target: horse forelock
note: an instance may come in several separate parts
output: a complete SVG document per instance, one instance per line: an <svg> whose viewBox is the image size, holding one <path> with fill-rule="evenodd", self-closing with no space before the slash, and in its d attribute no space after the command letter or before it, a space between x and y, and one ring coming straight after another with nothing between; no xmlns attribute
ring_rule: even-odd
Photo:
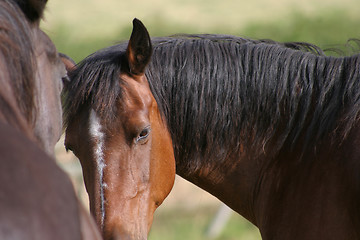
<svg viewBox="0 0 360 240"><path fill-rule="evenodd" d="M0 91L1 97L4 101L0 101L1 109L6 112L2 113L4 120L14 125L22 125L24 120L18 118L25 118L26 123L32 125L34 116L35 102L34 98L35 84L35 65L34 52L32 42L33 37L29 23L19 8L11 1L0 1L0 58L3 76L1 80L3 86Z"/></svg>
<svg viewBox="0 0 360 240"><path fill-rule="evenodd" d="M71 120L78 113L80 109L87 108L89 111L94 110L105 124L110 124L116 116L116 102L121 96L121 80L120 75L122 68L122 61L126 51L110 48L109 49L98 51L86 58L75 67L73 71L68 73L71 80L65 87L63 91L64 99L64 127L66 128Z"/></svg>

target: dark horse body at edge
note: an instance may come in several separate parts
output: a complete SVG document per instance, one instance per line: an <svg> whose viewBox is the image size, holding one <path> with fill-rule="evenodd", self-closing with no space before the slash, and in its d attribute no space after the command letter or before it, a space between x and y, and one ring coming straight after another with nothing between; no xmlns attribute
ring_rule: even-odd
<svg viewBox="0 0 360 240"><path fill-rule="evenodd" d="M215 35L179 36L152 40L153 54L149 63L151 45L144 27L135 20L133 34L129 42L102 50L88 57L71 74L72 81L67 90L67 115L66 146L75 152L82 164L93 213L106 238L125 235L133 239L144 239L151 224L153 211L163 200L171 189L175 163L176 173L214 195L259 228L263 239L360 239L360 127L359 123L360 101L360 55L339 58L323 56L317 47L303 43L291 43L285 44L268 41L254 41L236 37ZM166 130L159 135L159 129Z"/></svg>
<svg viewBox="0 0 360 240"><path fill-rule="evenodd" d="M49 38L38 26L47 1L43 0L0 0L0 7L0 165L0 239L5 240L60 240L101 239L95 224L89 215L79 203L70 180L56 163L53 155L55 144L60 138L62 131L62 112L60 94L62 87L62 79L66 77L65 67L54 45Z"/></svg>

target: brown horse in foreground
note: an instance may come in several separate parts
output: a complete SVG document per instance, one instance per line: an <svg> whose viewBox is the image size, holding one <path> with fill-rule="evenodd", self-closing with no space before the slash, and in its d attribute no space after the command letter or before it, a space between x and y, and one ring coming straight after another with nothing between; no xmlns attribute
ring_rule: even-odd
<svg viewBox="0 0 360 240"><path fill-rule="evenodd" d="M95 53L84 60L71 74L71 82L66 88L66 147L74 152L81 162L92 211L106 239L146 239L152 221L153 213L170 191L173 184L176 165L176 173L214 195L259 228L263 239L360 239L360 151L358 147L360 140L359 114L360 110L360 55L336 58L324 56L318 47L304 43L278 43L270 41L257 41L228 36L213 35L183 36L153 39L153 55L149 37L145 28L138 20L134 20L134 28L129 42L108 48Z"/></svg>
<svg viewBox="0 0 360 240"><path fill-rule="evenodd" d="M71 183L67 176L57 165L53 157L55 143L59 140L62 130L60 93L62 89L62 78L66 78L66 70L55 47L49 38L39 28L39 22L46 4L44 0L19 1L11 0L1 0L0 5L0 142L0 239L77 239L100 239L96 225L78 202Z"/></svg>

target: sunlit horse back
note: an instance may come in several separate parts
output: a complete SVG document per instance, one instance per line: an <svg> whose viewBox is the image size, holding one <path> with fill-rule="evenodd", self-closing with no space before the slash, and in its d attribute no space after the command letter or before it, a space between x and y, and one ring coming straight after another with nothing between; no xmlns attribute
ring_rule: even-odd
<svg viewBox="0 0 360 240"><path fill-rule="evenodd" d="M141 91L141 99L156 99L156 105L147 105L137 97L129 98L133 91L128 81L129 73L123 77L118 73L127 69L128 61L135 58L124 54L130 46L136 48L132 43L113 46L95 53L83 61L71 76L72 80L67 94L68 110L66 144L80 158L93 211L103 229L105 237L110 239L115 224L119 232L123 229L134 229L126 234L134 239L145 238L144 234L138 234L143 216L148 214L148 209L138 212L130 209L141 209L145 202L129 200L150 189L138 184L150 178L140 178L138 172L153 172L151 166L158 164L151 155L172 143L176 164L176 173L217 197L237 212L259 227L263 239L358 239L360 235L359 183L360 179L359 124L360 102L360 56L342 57L326 57L318 47L305 43L279 43L271 41L255 41L232 36L212 35L186 35L166 38L153 39L153 54L144 74L152 91ZM172 138L161 143L154 137L157 131L153 126L154 121L139 125L131 119L142 114L134 114L134 110L149 114L154 111L161 115L157 120L163 128L161 135L165 141L167 131ZM164 175L171 176L165 169L173 169L170 154L168 158L158 159L163 165L162 169L150 185L164 185ZM129 222L118 221L113 215L119 218L128 217ZM137 145L137 140L142 141L141 150ZM169 177L168 184L172 184L174 179ZM125 60L119 61L120 52ZM115 206L113 198L119 199Z"/></svg>
<svg viewBox="0 0 360 240"><path fill-rule="evenodd" d="M62 130L60 93L62 89L62 78L67 77L65 68L54 45L44 32L39 29L39 24L46 2L42 0L24 1L2 0L0 4L0 150L0 239L97 239L101 239L91 219L79 204L70 181L66 175L57 165L53 156L55 143L59 140Z"/></svg>

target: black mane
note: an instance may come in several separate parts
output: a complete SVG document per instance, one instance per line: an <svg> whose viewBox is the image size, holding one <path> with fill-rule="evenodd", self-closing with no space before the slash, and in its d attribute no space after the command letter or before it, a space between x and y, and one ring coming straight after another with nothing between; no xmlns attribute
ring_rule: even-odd
<svg viewBox="0 0 360 240"><path fill-rule="evenodd" d="M287 144L292 148L302 137L305 147L321 141L324 136L331 136L341 130L340 136L344 137L358 119L360 106L359 86L360 56L340 58L326 57L318 47L305 43L279 43L268 40L258 41L229 36L209 35L186 35L153 39L154 51L151 63L146 73L152 92L169 127L173 141L177 165L193 171L205 163L224 162L227 156L249 150L265 152L270 142L274 153ZM120 70L121 63L112 56L124 54L126 44L114 46L93 55L83 61L72 75L72 85L67 103L67 122L83 104L89 106L105 114L107 118L114 117L115 111L104 113L106 109L113 109L114 101L121 96L121 87L117 83L116 73Z"/></svg>
<svg viewBox="0 0 360 240"><path fill-rule="evenodd" d="M186 169L195 169L202 164L196 164L197 159L203 159L217 161L224 159L230 154L240 154L236 150L245 149L260 152L271 150L274 154L287 143L291 149L302 136L304 148L320 142L323 137L335 134L337 129L341 129L341 137L345 136L359 116L360 56L342 58L324 57L320 49L315 46L302 43L290 43L280 44L275 42L247 40L220 36L195 37L175 39L155 46L151 64L147 76L154 95L168 123L173 140L177 161L184 161L177 166L182 166ZM266 149L270 141L272 149Z"/></svg>

